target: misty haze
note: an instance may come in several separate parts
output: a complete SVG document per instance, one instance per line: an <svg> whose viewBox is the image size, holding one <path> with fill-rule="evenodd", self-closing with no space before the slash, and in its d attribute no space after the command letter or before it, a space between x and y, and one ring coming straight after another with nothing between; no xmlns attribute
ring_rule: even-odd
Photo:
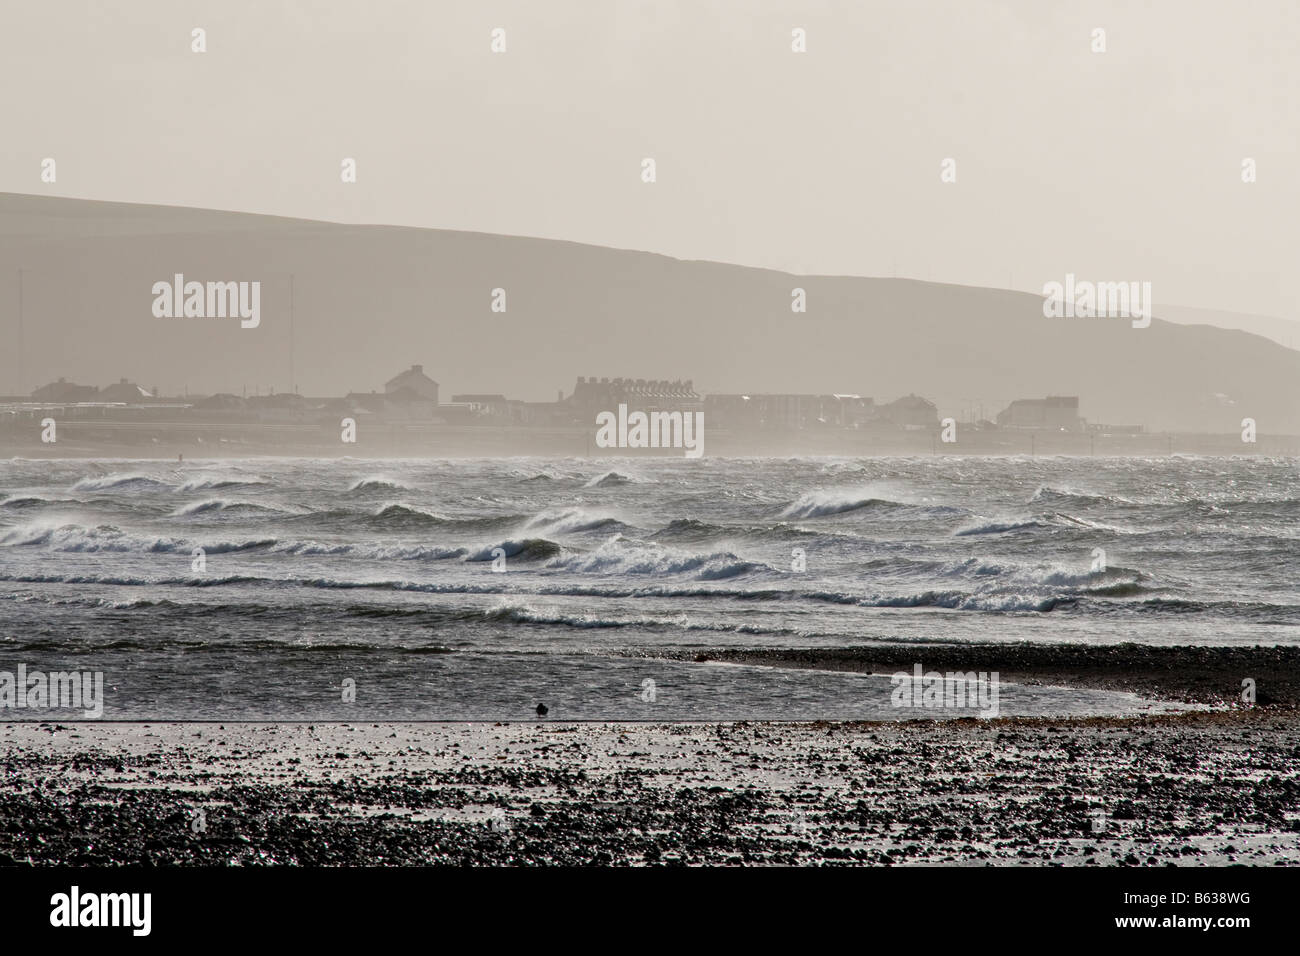
<svg viewBox="0 0 1300 956"><path fill-rule="evenodd" d="M1235 8L1210 2L684 2L92 3L6 4L0 41L0 629L0 864L99 868L172 866L177 887L250 885L209 867L823 865L1271 867L1298 863L1300 640L1300 303L1295 280L1300 11L1281 0ZM961 893L1018 934L1040 911L1071 932L1136 911L1137 884L983 881ZM347 912L413 910L339 870L309 871ZM50 928L76 927L75 885L39 885ZM933 896L883 879L870 898L918 915ZM1240 889L1237 869L1168 888ZM1213 904L1216 920L1256 913L1238 899ZM538 895L535 882L488 897L517 903Z"/></svg>

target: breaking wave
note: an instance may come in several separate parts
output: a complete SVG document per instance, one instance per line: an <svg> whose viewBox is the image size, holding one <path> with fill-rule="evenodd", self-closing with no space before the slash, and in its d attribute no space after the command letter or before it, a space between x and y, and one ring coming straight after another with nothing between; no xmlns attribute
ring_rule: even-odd
<svg viewBox="0 0 1300 956"><path fill-rule="evenodd" d="M770 567L762 563L743 559L731 552L698 553L681 551L653 543L635 542L619 536L594 551L571 555L552 563L551 567L589 574L665 575L690 574L699 580L717 580L735 577L757 571L773 571Z"/></svg>
<svg viewBox="0 0 1300 956"><path fill-rule="evenodd" d="M177 490L181 492L188 492L208 490L220 490L232 488L264 486L272 484L267 479L256 477L228 476L203 476L189 479L178 486Z"/></svg>
<svg viewBox="0 0 1300 956"><path fill-rule="evenodd" d="M112 525L90 527L74 524L34 524L12 529L0 536L0 547L27 547L44 546L53 551L80 553L109 552L170 553L187 553L200 546L208 554L230 553L271 547L277 543L275 538L259 538L234 541L198 541L162 536L143 536L129 534Z"/></svg>
<svg viewBox="0 0 1300 956"><path fill-rule="evenodd" d="M563 553L563 547L555 542L542 538L525 538L516 540L509 540L470 551L466 557L466 561L492 561L501 555L493 553L500 550L506 558L527 561L537 561L555 557Z"/></svg>
<svg viewBox="0 0 1300 956"><path fill-rule="evenodd" d="M73 485L73 490L94 492L120 490L156 491L166 489L170 490L172 486L166 481L146 475L135 473L122 473L82 479Z"/></svg>
<svg viewBox="0 0 1300 956"><path fill-rule="evenodd" d="M1048 526L1038 520L1022 520L1004 519L1002 520L993 520L977 521L953 532L954 536L970 536L992 534L1001 534L1031 530L1040 530Z"/></svg>
<svg viewBox="0 0 1300 956"><path fill-rule="evenodd" d="M867 508L888 508L907 507L903 503L864 494L860 491L846 490L820 490L807 493L788 505L782 513L782 517L791 518L818 518L857 511Z"/></svg>
<svg viewBox="0 0 1300 956"><path fill-rule="evenodd" d="M543 534L555 534L578 533L596 531L616 531L627 530L629 526L608 514L591 513L579 508L549 511L539 514L526 523L525 529Z"/></svg>
<svg viewBox="0 0 1300 956"><path fill-rule="evenodd" d="M429 525L440 525L448 523L451 519L444 515L400 503L392 503L383 506L373 514L373 518L379 521L414 527Z"/></svg>
<svg viewBox="0 0 1300 956"><path fill-rule="evenodd" d="M82 505L86 503L78 499L54 498L49 498L37 495L16 495L0 500L0 508L25 509L42 507L46 505Z"/></svg>
<svg viewBox="0 0 1300 956"><path fill-rule="evenodd" d="M1046 485L1041 485L1030 498L1030 503L1074 503L1090 506L1134 506L1138 503L1123 496L1094 494L1057 488Z"/></svg>
<svg viewBox="0 0 1300 956"><path fill-rule="evenodd" d="M215 498L183 505L172 512L172 517L186 517L213 513L272 514L286 514L291 513L286 509L265 503Z"/></svg>
<svg viewBox="0 0 1300 956"><path fill-rule="evenodd" d="M399 481L382 476L374 476L356 480L347 490L352 493L363 492L382 492L397 493L413 491L411 487Z"/></svg>
<svg viewBox="0 0 1300 956"><path fill-rule="evenodd" d="M627 475L614 471L610 471L598 476L594 477L586 483L585 487L591 488L602 487L610 487L636 483L637 480Z"/></svg>

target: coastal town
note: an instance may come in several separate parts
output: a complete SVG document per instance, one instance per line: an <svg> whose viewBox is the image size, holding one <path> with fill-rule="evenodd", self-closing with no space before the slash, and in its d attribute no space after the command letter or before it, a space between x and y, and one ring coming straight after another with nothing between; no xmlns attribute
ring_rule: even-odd
<svg viewBox="0 0 1300 956"><path fill-rule="evenodd" d="M124 378L102 387L59 378L24 396L0 396L0 455L92 456L125 453L192 457L301 454L432 455L507 457L519 455L599 455L609 453L608 443L595 441L602 416L681 416L702 422L709 431L709 454L1056 454L1291 453L1294 436L1264 436L1244 447L1239 435L1177 435L1155 432L1138 423L1097 423L1083 417L1078 396L1053 395L1015 399L987 418L979 406L948 415L923 395L909 394L882 401L859 393L701 393L692 380L581 376L553 401L528 401L493 392L444 394L422 364L411 364L371 391L323 397L271 390L172 395Z"/></svg>
<svg viewBox="0 0 1300 956"><path fill-rule="evenodd" d="M704 413L712 428L740 430L881 429L939 431L942 420L934 402L912 393L884 403L857 393L797 394L701 394L690 380L579 377L569 393L560 392L554 402L529 402L497 393L457 393L444 400L439 384L417 363L391 377L380 390L314 397L292 392L168 396L124 378L101 387L60 379L37 388L28 396L0 396L0 412L9 428L52 416L60 421L135 423L178 422L217 424L332 426L343 416L374 425L427 425L557 427L590 425L599 413L623 406L643 412ZM993 419L970 423L979 428L1043 429L1082 432L1091 427L1079 414L1078 397L1051 396L1016 400ZM1108 430L1142 431L1141 426L1106 426Z"/></svg>
<svg viewBox="0 0 1300 956"><path fill-rule="evenodd" d="M1096 440L1144 436L1142 425L1097 425L1080 416L1078 396L1051 396L1014 400L990 419L975 416L945 417L930 399L912 393L885 401L857 393L701 393L692 380L581 376L552 402L533 402L489 392L445 394L421 364L411 364L371 391L324 397L266 390L176 396L123 378L102 387L61 378L36 388L29 396L0 396L0 444L23 450L34 443L66 446L51 453L74 453L66 444L73 440L83 454L114 446L192 446L191 455L292 453L354 443L360 452L379 454L600 454L591 437L602 415L676 415L707 423L713 450L739 454L787 449L794 453L869 453L873 447L891 451L930 449L983 437L983 445L1036 448L1035 433L1075 448L1081 441L1095 452Z"/></svg>

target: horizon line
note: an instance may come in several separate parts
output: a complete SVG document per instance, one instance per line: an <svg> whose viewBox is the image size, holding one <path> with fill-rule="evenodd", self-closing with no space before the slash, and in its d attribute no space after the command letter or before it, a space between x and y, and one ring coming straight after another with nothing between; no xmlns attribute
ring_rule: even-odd
<svg viewBox="0 0 1300 956"><path fill-rule="evenodd" d="M819 279L852 279L913 282L922 284L1003 292L1041 298L1043 293L1007 286L981 285L945 280L917 278L913 276L852 273L799 272L742 262L676 256L659 250L605 245L584 240L542 235L492 232L470 229L456 229L440 226L399 224L390 222L348 221L325 218L310 218L241 209L141 201L92 198L74 195L17 192L0 190L0 198L46 199L62 201L244 216L295 223L373 229L414 230L576 245L592 249L654 256L682 263L700 263L739 268L800 278ZM1300 324L1300 320L1274 314L1236 311L1235 309L1173 303L1165 308L1221 312L1248 318L1265 319ZM1228 331L1246 331L1215 325ZM1174 322L1177 324L1213 324L1205 323ZM1153 318L1161 317L1153 311Z"/></svg>

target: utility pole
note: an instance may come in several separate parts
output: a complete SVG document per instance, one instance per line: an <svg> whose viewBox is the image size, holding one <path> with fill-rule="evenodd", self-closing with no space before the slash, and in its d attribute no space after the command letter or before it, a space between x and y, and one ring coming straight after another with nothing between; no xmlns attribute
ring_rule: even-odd
<svg viewBox="0 0 1300 956"><path fill-rule="evenodd" d="M17 372L16 376L17 388L17 393L19 397L25 396L24 381L24 271L21 267L18 271L18 317L17 340Z"/></svg>
<svg viewBox="0 0 1300 956"><path fill-rule="evenodd" d="M295 318L294 281L294 276L291 272L289 279L289 366L290 394L296 394L297 390L295 377L294 356L294 322Z"/></svg>

